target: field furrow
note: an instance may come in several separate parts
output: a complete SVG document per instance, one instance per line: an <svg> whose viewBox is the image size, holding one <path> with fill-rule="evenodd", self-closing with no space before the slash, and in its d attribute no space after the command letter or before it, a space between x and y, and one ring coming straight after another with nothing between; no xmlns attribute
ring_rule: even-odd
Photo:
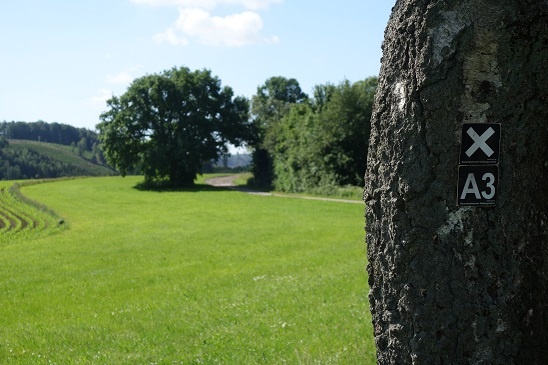
<svg viewBox="0 0 548 365"><path fill-rule="evenodd" d="M20 239L37 237L43 234L48 234L49 230L54 231L57 225L58 218L44 207L25 198L19 191L19 186L16 184L8 185L9 183L4 183L0 190L0 244L13 242Z"/></svg>
<svg viewBox="0 0 548 365"><path fill-rule="evenodd" d="M4 223L4 224L5 231L10 231L15 229L19 225L17 220L9 210L3 209L0 212L1 219Z"/></svg>
<svg viewBox="0 0 548 365"><path fill-rule="evenodd" d="M31 225L32 219L27 218L24 213L20 211L16 211L12 210L11 212L17 222L18 230L26 230L27 228L32 227L32 223Z"/></svg>
<svg viewBox="0 0 548 365"><path fill-rule="evenodd" d="M1 206L0 208L0 232L5 232L11 230L14 225L13 221L9 215L5 212L3 210Z"/></svg>

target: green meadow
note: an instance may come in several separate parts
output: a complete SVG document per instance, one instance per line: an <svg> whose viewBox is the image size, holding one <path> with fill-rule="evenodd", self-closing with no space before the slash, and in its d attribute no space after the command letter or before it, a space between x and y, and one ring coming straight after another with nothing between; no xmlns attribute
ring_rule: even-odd
<svg viewBox="0 0 548 365"><path fill-rule="evenodd" d="M30 219L26 226L0 232L4 240L0 241L0 364L375 364L375 354L367 296L366 256L364 240L364 207L360 204L260 196L198 184L194 189L174 191L143 191L135 188L142 177L103 177L58 181L21 187L21 194L54 210L58 216L42 223ZM6 213L5 226L18 220ZM35 223L35 235L28 233Z"/></svg>

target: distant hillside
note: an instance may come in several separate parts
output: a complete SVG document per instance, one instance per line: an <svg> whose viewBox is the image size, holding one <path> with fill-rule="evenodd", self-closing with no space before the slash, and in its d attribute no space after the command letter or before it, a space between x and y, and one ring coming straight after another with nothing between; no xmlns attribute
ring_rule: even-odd
<svg viewBox="0 0 548 365"><path fill-rule="evenodd" d="M4 121L0 123L0 137L11 140L28 140L52 143L70 146L77 146L82 149L91 150L99 143L97 133L93 131L83 128L77 128L71 125L55 123L48 123L43 121L31 122L16 121L8 122Z"/></svg>
<svg viewBox="0 0 548 365"><path fill-rule="evenodd" d="M250 171L251 165L251 154L236 154L234 155L227 155L220 158L219 160L215 161L212 160L210 163L203 166L202 172L207 173L244 172Z"/></svg>
<svg viewBox="0 0 548 365"><path fill-rule="evenodd" d="M237 154L235 155L231 155L231 159L229 161L229 167L246 167L251 165L252 159L251 154Z"/></svg>
<svg viewBox="0 0 548 365"><path fill-rule="evenodd" d="M251 154L233 154L235 155L230 155L223 158L216 162L215 166L222 167L226 164L226 167L232 169L236 168L240 168L248 166L251 164Z"/></svg>
<svg viewBox="0 0 548 365"><path fill-rule="evenodd" d="M104 176L117 174L116 172L106 165L97 160L97 155L92 152L74 147L56 144L25 140L4 139L0 144L0 180L7 180L37 178L49 178L73 176Z"/></svg>

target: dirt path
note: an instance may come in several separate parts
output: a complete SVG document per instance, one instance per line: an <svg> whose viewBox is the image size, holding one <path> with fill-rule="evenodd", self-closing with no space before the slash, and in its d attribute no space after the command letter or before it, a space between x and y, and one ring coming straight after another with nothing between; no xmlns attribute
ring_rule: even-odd
<svg viewBox="0 0 548 365"><path fill-rule="evenodd" d="M206 184L218 187L227 187L231 189L251 194L265 196L271 196L289 198L297 198L301 199L314 200L329 201L346 203L359 204L363 204L362 201L351 200L319 197L290 195L275 193L263 192L257 191L243 187L236 186L234 182L240 175L229 175L231 176L226 176L211 178L205 181Z"/></svg>
<svg viewBox="0 0 548 365"><path fill-rule="evenodd" d="M224 176L207 179L205 182L206 184L218 187L235 187L234 180L238 178L239 175L232 175L230 176Z"/></svg>

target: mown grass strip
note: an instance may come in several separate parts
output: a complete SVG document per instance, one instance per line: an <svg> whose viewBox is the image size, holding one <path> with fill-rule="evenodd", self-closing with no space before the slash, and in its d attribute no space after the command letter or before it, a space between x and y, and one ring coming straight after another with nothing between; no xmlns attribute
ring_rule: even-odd
<svg viewBox="0 0 548 365"><path fill-rule="evenodd" d="M63 228L59 223L61 219L55 212L44 205L31 200L21 194L18 182L3 182L4 186L0 188L0 231L2 234L0 237L0 244L10 244L20 240L38 237L56 232ZM27 185L34 182L26 182Z"/></svg>
<svg viewBox="0 0 548 365"><path fill-rule="evenodd" d="M8 231L14 228L15 224L15 223L11 215L0 206L0 233L3 233Z"/></svg>
<svg viewBox="0 0 548 365"><path fill-rule="evenodd" d="M12 209L9 209L12 207L12 203L9 198L9 193L4 189L0 189L0 214L3 218L5 222L5 227L6 231L16 231L21 227L21 223L17 215L13 213Z"/></svg>

